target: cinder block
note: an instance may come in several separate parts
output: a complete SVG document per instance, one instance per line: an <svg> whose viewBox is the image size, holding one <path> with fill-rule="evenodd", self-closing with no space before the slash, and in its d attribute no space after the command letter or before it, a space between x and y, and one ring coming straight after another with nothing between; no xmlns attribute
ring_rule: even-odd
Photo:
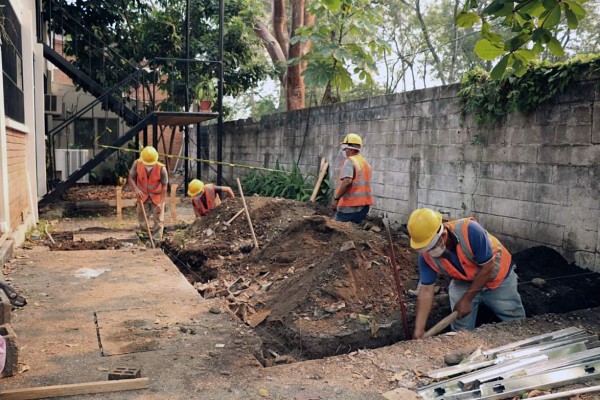
<svg viewBox="0 0 600 400"><path fill-rule="evenodd" d="M0 290L0 325L6 324L10 324L11 320L11 305L8 298L7 297L4 292L5 291Z"/></svg>
<svg viewBox="0 0 600 400"><path fill-rule="evenodd" d="M7 377L15 375L18 371L18 349L17 338L15 333L10 324L4 324L0 326L0 334L4 339L6 343L6 359L5 366L3 370L0 375L0 377Z"/></svg>
<svg viewBox="0 0 600 400"><path fill-rule="evenodd" d="M141 373L140 369L120 366L114 368L110 371L108 376L108 380L113 380L132 379L141 377Z"/></svg>

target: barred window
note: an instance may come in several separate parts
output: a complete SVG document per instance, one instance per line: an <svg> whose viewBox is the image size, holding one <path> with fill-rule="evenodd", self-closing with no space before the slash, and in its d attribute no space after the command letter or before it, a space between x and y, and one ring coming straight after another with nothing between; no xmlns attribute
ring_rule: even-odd
<svg viewBox="0 0 600 400"><path fill-rule="evenodd" d="M0 0L0 16L2 64L4 91L4 99L5 115L14 120L23 123L24 119L23 71L22 58L22 42L21 27L17 17L11 5L8 0Z"/></svg>

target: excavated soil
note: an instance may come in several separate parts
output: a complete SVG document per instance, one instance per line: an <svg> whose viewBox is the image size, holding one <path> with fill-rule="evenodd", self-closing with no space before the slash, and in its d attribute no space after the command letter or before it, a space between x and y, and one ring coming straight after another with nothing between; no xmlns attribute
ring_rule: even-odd
<svg viewBox="0 0 600 400"><path fill-rule="evenodd" d="M246 199L258 248L254 244L254 238L245 212L227 224L244 207L241 198L227 199L207 216L187 225L167 226L161 247L204 298L222 297L231 311L253 328L263 341L262 353L256 355L265 366L350 352L358 349L381 347L407 338L390 259L387 236L381 221L371 220L362 226L332 221L330 209L317 204L251 196ZM565 313L575 310L600 306L600 275L570 264L554 250L544 247L536 247L514 254L520 281L519 289L528 316L550 313ZM413 330L418 275L415 253L409 250L405 230L392 231L399 282L403 288L409 333ZM97 242L75 242L65 232L55 235L56 249L65 250L114 248L120 242L109 237ZM448 281L438 280L438 288L428 326L432 325L450 312L446 290ZM495 322L496 318L481 307L478 317L478 324ZM88 200L90 191L83 193Z"/></svg>
<svg viewBox="0 0 600 400"><path fill-rule="evenodd" d="M224 222L232 218L244 206L239 198L229 199L211 214L176 232L169 232L163 247L204 297L220 296L227 299L230 309L255 329L263 339L264 351L259 356L265 364L315 358L366 348L380 347L406 338L385 232L381 221L370 220L364 227L333 221L329 210L321 206L280 199L255 197L246 198L259 249L253 249L253 238L245 215L238 216L228 227ZM544 313L560 313L584 308L600 306L600 275L569 264L554 250L544 247L537 247L515 254L520 280L520 290L528 316ZM415 290L418 280L415 253L409 250L405 233L401 230L392 233L399 280L403 287L409 331L412 332L415 310ZM429 327L449 313L446 282L440 280ZM495 317L481 309L478 323L495 322Z"/></svg>

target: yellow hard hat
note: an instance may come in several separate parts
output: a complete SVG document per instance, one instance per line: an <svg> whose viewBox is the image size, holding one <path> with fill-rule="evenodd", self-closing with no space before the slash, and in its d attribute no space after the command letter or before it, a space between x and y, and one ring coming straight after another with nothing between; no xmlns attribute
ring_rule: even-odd
<svg viewBox="0 0 600 400"><path fill-rule="evenodd" d="M427 208L421 208L412 212L409 218L407 226L410 236L410 246L416 250L426 250L437 242L443 231L442 217L441 213L432 210Z"/></svg>
<svg viewBox="0 0 600 400"><path fill-rule="evenodd" d="M360 136L358 134L354 133L350 133L345 136L343 140L340 144L344 145L345 144L362 146L362 140Z"/></svg>
<svg viewBox="0 0 600 400"><path fill-rule="evenodd" d="M142 150L140 158L143 164L148 166L152 166L156 164L158 161L158 153L156 149L151 146L147 146Z"/></svg>
<svg viewBox="0 0 600 400"><path fill-rule="evenodd" d="M190 197L194 197L201 193L204 190L205 184L201 181L197 179L193 179L189 184L188 189L188 194Z"/></svg>

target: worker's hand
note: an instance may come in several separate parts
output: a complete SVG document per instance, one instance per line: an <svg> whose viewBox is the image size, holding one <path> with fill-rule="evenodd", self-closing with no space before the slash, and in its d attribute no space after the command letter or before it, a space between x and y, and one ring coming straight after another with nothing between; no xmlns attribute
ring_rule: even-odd
<svg viewBox="0 0 600 400"><path fill-rule="evenodd" d="M138 188L136 188L135 193L136 195L140 200L143 196L143 191Z"/></svg>
<svg viewBox="0 0 600 400"><path fill-rule="evenodd" d="M334 199L331 205L331 207L332 211L336 212L337 210L337 208L339 200L336 200Z"/></svg>
<svg viewBox="0 0 600 400"><path fill-rule="evenodd" d="M471 301L469 301L463 297L455 304L454 309L453 311L457 311L458 313L458 319L461 319L470 314L472 310L472 306Z"/></svg>
<svg viewBox="0 0 600 400"><path fill-rule="evenodd" d="M416 340L421 339L423 336L425 332L424 329L420 328L421 329L415 328L413 335L413 339Z"/></svg>

